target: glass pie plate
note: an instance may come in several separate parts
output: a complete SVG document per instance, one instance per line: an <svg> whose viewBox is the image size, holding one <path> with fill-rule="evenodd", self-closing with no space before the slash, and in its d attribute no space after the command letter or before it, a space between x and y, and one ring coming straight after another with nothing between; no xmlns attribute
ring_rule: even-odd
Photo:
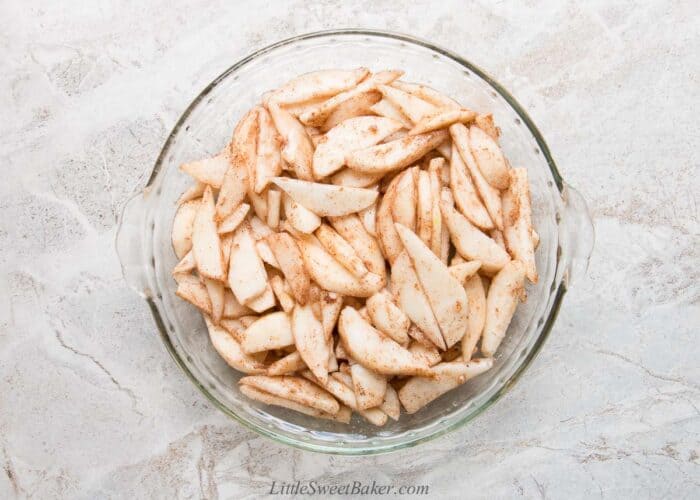
<svg viewBox="0 0 700 500"><path fill-rule="evenodd" d="M312 33L281 41L258 51L231 66L203 90L186 109L165 142L145 189L132 197L124 207L117 237L117 247L126 281L148 302L158 333L177 364L211 402L230 417L253 430L276 441L308 450L349 455L373 454L405 448L438 437L469 422L498 399L523 374L551 331L572 276L585 272L593 241L593 227L581 195L564 183L539 131L513 96L481 70L454 53L406 35L367 30L346 30ZM169 240L178 197L193 181L178 169L181 163L217 153L227 144L237 120L269 90L302 73L325 68L347 68L365 66L375 70L391 68L405 70L404 80L428 84L477 111L491 112L502 132L501 146L513 166L526 166L531 184L534 225L541 238L536 255L540 281L527 287L527 302L519 306L491 370L444 395L413 415L402 414L398 422L390 420L384 427L374 427L355 414L350 424L321 420L247 399L238 390L237 381L242 375L227 366L211 345L201 315L194 307L175 296L176 285L170 273L177 260Z"/></svg>

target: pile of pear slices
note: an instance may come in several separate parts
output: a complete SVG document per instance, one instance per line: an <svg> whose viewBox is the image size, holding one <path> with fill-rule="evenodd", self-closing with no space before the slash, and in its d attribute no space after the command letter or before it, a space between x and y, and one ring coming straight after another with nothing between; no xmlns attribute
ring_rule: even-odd
<svg viewBox="0 0 700 500"><path fill-rule="evenodd" d="M499 133L490 114L478 114L428 86L399 81L400 71L371 72L363 69L325 70L302 75L269 93L238 122L231 141L218 155L180 166L196 182L181 196L172 229L172 243L179 262L173 270L178 296L202 310L213 346L230 366L246 375L239 380L240 391L250 398L317 417L348 423L354 411L377 427L400 417L401 407L412 414L451 389L489 370L519 301L524 299L524 279L536 282L535 251L539 239L531 223L531 203L526 169L510 167L498 144Z"/></svg>

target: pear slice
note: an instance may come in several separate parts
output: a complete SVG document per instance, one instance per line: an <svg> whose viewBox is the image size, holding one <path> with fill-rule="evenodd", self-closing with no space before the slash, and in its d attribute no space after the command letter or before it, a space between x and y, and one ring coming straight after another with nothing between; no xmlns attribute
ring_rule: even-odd
<svg viewBox="0 0 700 500"><path fill-rule="evenodd" d="M525 274L525 267L520 261L514 260L504 266L494 277L491 282L486 300L486 313L481 348L482 353L486 356L493 356L504 337L512 318L523 289Z"/></svg>
<svg viewBox="0 0 700 500"><path fill-rule="evenodd" d="M451 275L458 281L463 284L480 269L481 265L480 261L476 260L476 261L463 262L456 264L451 265L448 269Z"/></svg>
<svg viewBox="0 0 700 500"><path fill-rule="evenodd" d="M365 92L376 89L378 85L387 84L400 77L403 71L382 71L371 75L356 86L346 91L340 93L325 101L318 106L300 115L300 121L306 125L315 126L322 126L331 113L337 109L340 104Z"/></svg>
<svg viewBox="0 0 700 500"><path fill-rule="evenodd" d="M487 181L490 185L500 190L506 189L510 182L509 168L501 150L497 143L485 132L477 126L473 125L469 128L469 140L470 148L480 170Z"/></svg>
<svg viewBox="0 0 700 500"><path fill-rule="evenodd" d="M276 306L276 299L274 293L270 284L268 283L265 288L262 294L256 297L249 300L246 304L249 308L258 313L264 312Z"/></svg>
<svg viewBox="0 0 700 500"><path fill-rule="evenodd" d="M375 145L391 134L402 128L402 123L388 118L372 116L363 116L346 120L327 132L316 148L313 158L313 170L316 178L322 178L332 174L337 171L344 165L346 155L354 150L363 149Z"/></svg>
<svg viewBox="0 0 700 500"><path fill-rule="evenodd" d="M255 248L255 241L252 236L249 224L245 223L238 227L234 234L229 262L228 283L236 298L240 303L248 305L249 301L264 293L267 287L267 275L264 265Z"/></svg>
<svg viewBox="0 0 700 500"><path fill-rule="evenodd" d="M282 170L282 160L280 150L280 143L281 139L279 138L270 114L261 106L258 110L258 124L257 153L255 165L255 174L254 191L259 194L266 188L271 178L281 175Z"/></svg>
<svg viewBox="0 0 700 500"><path fill-rule="evenodd" d="M332 387L335 392L331 391L337 397L342 400L340 395L353 405L348 404L349 407L356 411L364 418L375 426L381 426L385 425L388 419L386 414L378 408L374 408L362 409L357 406L357 397L353 389L353 383L351 375L348 373L334 372L329 380L329 386L332 384Z"/></svg>
<svg viewBox="0 0 700 500"><path fill-rule="evenodd" d="M279 275L273 275L270 279L270 285L284 312L291 313L295 305L295 302L291 294L287 292L286 283Z"/></svg>
<svg viewBox="0 0 700 500"><path fill-rule="evenodd" d="M433 346L428 346L424 343L417 341L410 343L408 348L411 353L418 358L424 360L428 365L432 367L441 362L442 359L439 351Z"/></svg>
<svg viewBox="0 0 700 500"><path fill-rule="evenodd" d="M320 128L321 132L326 132L344 121L354 117L370 115L374 114L370 108L381 99L381 93L374 90L369 90L346 100L339 104L336 108L328 117Z"/></svg>
<svg viewBox="0 0 700 500"><path fill-rule="evenodd" d="M395 295L400 308L415 324L431 343L441 349L447 348L438 323L429 301L420 283L410 258L406 251L402 251L392 264L391 283L392 291Z"/></svg>
<svg viewBox="0 0 700 500"><path fill-rule="evenodd" d="M191 249L178 263L173 269L172 274L189 273L196 268L196 264L193 253Z"/></svg>
<svg viewBox="0 0 700 500"><path fill-rule="evenodd" d="M501 199L499 191L488 182L480 170L472 153L470 146L469 133L466 127L462 123L457 123L450 126L449 130L454 144L456 145L460 156L467 168L473 182L494 225L499 229L503 229L503 219Z"/></svg>
<svg viewBox="0 0 700 500"><path fill-rule="evenodd" d="M467 323L468 305L465 291L461 283L452 276L447 267L420 239L417 235L404 226L396 223L396 229L413 264L422 287L425 292L441 331L447 348L451 347L462 338Z"/></svg>
<svg viewBox="0 0 700 500"><path fill-rule="evenodd" d="M337 413L333 415L295 402L269 393L258 389L248 385L240 385L241 393L250 398L268 405L278 406L298 412L313 417L337 421L345 424L349 423L351 416L351 410L346 406L341 407Z"/></svg>
<svg viewBox="0 0 700 500"><path fill-rule="evenodd" d="M424 117L432 114L437 111L437 107L413 95L391 86L381 84L378 88L382 95L398 108L401 113L407 117L414 124L419 123Z"/></svg>
<svg viewBox="0 0 700 500"><path fill-rule="evenodd" d="M267 350L283 348L294 344L294 340L290 318L285 312L281 311L272 312L260 317L247 327L243 334L242 348L245 352L250 354Z"/></svg>
<svg viewBox="0 0 700 500"><path fill-rule="evenodd" d="M422 363L409 352L394 341L384 336L371 326L368 322L364 320L356 310L348 306L343 309L340 316L339 325L340 339L345 349L354 359L375 372L386 375L419 375L430 376L430 371L426 364Z"/></svg>
<svg viewBox="0 0 700 500"><path fill-rule="evenodd" d="M441 108L430 114L424 115L418 123L409 131L409 135L415 135L429 132L441 129L446 128L455 123L467 123L473 121L476 116L475 112L467 109L459 108Z"/></svg>
<svg viewBox="0 0 700 500"><path fill-rule="evenodd" d="M188 174L196 180L211 186L217 189L221 188L224 176L229 167L229 155L226 150L212 157L183 164L179 167L182 171Z"/></svg>
<svg viewBox="0 0 700 500"><path fill-rule="evenodd" d="M327 365L329 357L328 344L326 340L322 324L315 316L310 305L303 306L297 305L294 309L292 315L292 330L296 347L304 362L319 381L324 382L328 379Z"/></svg>
<svg viewBox="0 0 700 500"><path fill-rule="evenodd" d="M367 299L366 305L372 324L379 330L401 345L407 344L409 339L408 335L408 331L411 321L399 307L395 305L386 291L382 291Z"/></svg>
<svg viewBox="0 0 700 500"><path fill-rule="evenodd" d="M301 357L299 351L295 351L274 362L267 367L267 375L272 376L284 375L291 374L298 371L306 369L306 365Z"/></svg>
<svg viewBox="0 0 700 500"><path fill-rule="evenodd" d="M214 324L219 324L219 323L223 316L225 301L224 292L225 290L223 282L204 277L203 280L212 305L211 319Z"/></svg>
<svg viewBox="0 0 700 500"><path fill-rule="evenodd" d="M452 237L453 242L458 253L468 260L481 260L481 267L485 272L492 273L501 269L510 259L507 253L492 239L487 236L474 226L461 214L456 211L444 198L441 203L443 219L447 226Z"/></svg>
<svg viewBox="0 0 700 500"><path fill-rule="evenodd" d="M220 222L218 226L217 233L222 234L229 233L234 231L246 217L250 209L250 205L246 203L240 203L234 211Z"/></svg>
<svg viewBox="0 0 700 500"><path fill-rule="evenodd" d="M293 167L294 171L299 179L309 180L313 180L312 163L314 148L313 144L305 128L294 116L274 102L269 102L268 109L277 130L282 137L283 141L283 147L281 151L282 158Z"/></svg>
<svg viewBox="0 0 700 500"><path fill-rule="evenodd" d="M412 167L399 174L400 178L397 185L396 191L396 195L393 201L392 212L393 218L395 222L399 222L412 230L416 229L416 209L418 201L418 195L416 183L418 176L418 171L417 167Z"/></svg>
<svg viewBox="0 0 700 500"><path fill-rule="evenodd" d="M400 414L400 401L398 397L398 394L394 388L389 384L387 384L386 389L385 397L383 402L378 408L394 421L398 421Z"/></svg>
<svg viewBox="0 0 700 500"><path fill-rule="evenodd" d="M426 85L396 80L390 84L391 86L401 90L432 104L439 108L459 108L461 107L459 103L453 99Z"/></svg>
<svg viewBox="0 0 700 500"><path fill-rule="evenodd" d="M270 100L286 105L322 98L327 98L351 88L368 76L370 70L361 67L355 69L347 70L335 69L315 71L301 75L289 81L271 94Z"/></svg>
<svg viewBox="0 0 700 500"><path fill-rule="evenodd" d="M371 189L357 188L310 182L283 177L277 177L271 180L283 190L295 201L319 216L341 216L360 211L373 203L378 195L377 191Z"/></svg>
<svg viewBox="0 0 700 500"><path fill-rule="evenodd" d="M446 140L449 136L445 130L441 130L424 134L409 136L368 148L354 151L348 154L346 161L347 166L355 170L366 173L385 173L400 169L409 165L417 160Z"/></svg>
<svg viewBox="0 0 700 500"><path fill-rule="evenodd" d="M343 239L347 241L369 271L379 276L383 279L386 277L386 264L379 245L375 238L368 232L360 219L357 215L349 215L340 217L330 217L329 219L333 227Z"/></svg>
<svg viewBox="0 0 700 500"><path fill-rule="evenodd" d="M179 206L173 220L171 239L173 248L178 259L182 259L192 248L192 230L195 218L202 200L198 199L186 202Z"/></svg>
<svg viewBox="0 0 700 500"><path fill-rule="evenodd" d="M192 235L192 250L198 271L202 276L222 281L226 279L226 268L223 259L221 240L217 232L216 223L214 219L215 213L215 206L211 187L209 185L205 190L193 224Z"/></svg>
<svg viewBox="0 0 700 500"><path fill-rule="evenodd" d="M317 215L292 199L289 195L285 194L283 198L283 202L286 219L293 228L300 232L309 234L316 230L321 223L321 218Z"/></svg>
<svg viewBox="0 0 700 500"><path fill-rule="evenodd" d="M482 335L485 323L486 307L486 297L485 290L482 279L479 275L473 275L466 280L465 285L465 290L467 294L469 305L469 313L467 325L462 342L462 356L464 361L469 361L472 356L478 342Z"/></svg>
<svg viewBox="0 0 700 500"><path fill-rule="evenodd" d="M376 217L376 229L378 238L384 255L392 266L395 259L401 253L403 246L394 227L394 223L392 215L392 208L396 195L399 176L396 176L390 183L384 195L379 204Z"/></svg>
<svg viewBox="0 0 700 500"><path fill-rule="evenodd" d="M205 315L205 320L211 342L214 348L229 366L241 372L248 374L260 374L265 373L267 369L265 365L243 351L240 345L231 334L221 327L214 325L212 321Z"/></svg>
<svg viewBox="0 0 700 500"><path fill-rule="evenodd" d="M277 233L267 236L267 241L279 264L280 268L291 288L295 300L302 306L306 304L309 296L310 282L309 274L306 271L302 254L296 242L293 237L286 233Z"/></svg>
<svg viewBox="0 0 700 500"><path fill-rule="evenodd" d="M351 372L354 392L356 396L358 410L359 409L363 410L381 405L383 403L387 388L387 381L385 376L376 373L360 364L355 364L351 365Z"/></svg>
<svg viewBox="0 0 700 500"><path fill-rule="evenodd" d="M476 126L478 127L491 137L494 141L498 141L500 134L499 128L495 125L492 113L486 114L478 114L474 121Z"/></svg>
<svg viewBox="0 0 700 500"><path fill-rule="evenodd" d="M470 174L466 172L466 167L457 149L456 143L453 141L450 168L450 185L456 205L461 212L474 224L480 228L486 230L492 229L494 225L474 186Z"/></svg>
<svg viewBox="0 0 700 500"><path fill-rule="evenodd" d="M412 377L398 392L399 398L407 413L411 414L416 412L440 396L490 369L493 364L493 360L489 358L476 359L467 363L460 361L440 364L434 367L435 378Z"/></svg>
<svg viewBox="0 0 700 500"><path fill-rule="evenodd" d="M525 265L527 278L535 284L538 280L535 258L535 247L532 235L531 205L530 194L527 177L527 171L523 168L516 168L511 170L511 180L509 188L503 193L502 198L504 214L504 229L503 234L507 248L514 259L519 260Z"/></svg>
<svg viewBox="0 0 700 500"><path fill-rule="evenodd" d="M335 185L341 186L365 188L374 185L383 177L383 173L375 174L369 174L358 172L348 168L344 168L331 177L331 183Z"/></svg>
<svg viewBox="0 0 700 500"><path fill-rule="evenodd" d="M362 224L368 234L374 238L378 237L377 236L376 223L377 201L375 201L372 205L358 213ZM381 256L381 249L380 254Z"/></svg>
<svg viewBox="0 0 700 500"><path fill-rule="evenodd" d="M246 194L254 183L255 168L258 128L258 119L257 107L245 114L237 125L229 148L230 152L229 165L223 179L216 206L216 221L223 221L245 198Z"/></svg>
<svg viewBox="0 0 700 500"><path fill-rule="evenodd" d="M382 99L370 107L371 111L377 115L393 119L402 123L403 127L408 129L412 128L413 124L392 102L385 98Z"/></svg>
<svg viewBox="0 0 700 500"><path fill-rule="evenodd" d="M252 314L252 310L246 306L243 305L238 302L232 292L227 288L224 293L224 301L223 318L234 319L240 318L240 317Z"/></svg>
<svg viewBox="0 0 700 500"><path fill-rule="evenodd" d="M210 314L212 309L210 299L206 287L196 276L189 274L174 274L174 278L178 284L176 291L177 296L189 302L207 314Z"/></svg>
<svg viewBox="0 0 700 500"><path fill-rule="evenodd" d="M281 204L282 194L279 190L273 189L269 189L267 203L268 207L267 218L267 223L269 227L276 230L278 228L280 220Z"/></svg>
<svg viewBox="0 0 700 500"><path fill-rule="evenodd" d="M201 198L207 184L197 181L185 191L182 194L178 199L176 203L178 206L189 201Z"/></svg>
<svg viewBox="0 0 700 500"><path fill-rule="evenodd" d="M316 230L315 234L321 244L331 255L357 278L361 278L366 275L369 271L362 261L356 254L352 246L332 228L326 224L323 224Z"/></svg>
<svg viewBox="0 0 700 500"><path fill-rule="evenodd" d="M335 414L339 411L340 407L338 403L333 396L315 384L301 377L293 376L277 376L273 377L264 375L253 375L241 378L239 382L241 386L246 385L267 393L331 414Z"/></svg>

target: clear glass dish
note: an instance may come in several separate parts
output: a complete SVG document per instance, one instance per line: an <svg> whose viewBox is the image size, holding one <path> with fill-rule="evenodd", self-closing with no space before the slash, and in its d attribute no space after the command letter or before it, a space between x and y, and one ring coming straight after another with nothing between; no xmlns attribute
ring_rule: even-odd
<svg viewBox="0 0 700 500"><path fill-rule="evenodd" d="M452 52L406 35L366 30L342 30L307 34L273 44L239 61L208 85L186 109L164 144L145 189L131 198L124 208L117 237L117 248L127 282L148 302L164 345L184 372L212 403L241 424L278 442L313 451L351 455L373 454L409 447L444 434L467 423L498 399L523 373L551 331L572 275L585 272L593 241L593 227L582 197L563 182L542 136L524 110L508 92L484 72ZM322 68L366 66L373 70L392 68L405 70L404 80L426 83L476 110L492 112L502 132L501 144L512 165L527 167L532 191L534 224L541 238L536 258L540 274L539 284L527 287L528 302L520 305L490 371L438 399L420 411L378 428L355 416L350 425L312 418L276 407L266 406L245 398L236 387L240 374L228 367L211 346L199 311L174 295L176 287L170 273L177 261L170 243L170 231L178 197L192 181L177 168L181 163L216 153L226 145L236 122L265 92L302 73Z"/></svg>

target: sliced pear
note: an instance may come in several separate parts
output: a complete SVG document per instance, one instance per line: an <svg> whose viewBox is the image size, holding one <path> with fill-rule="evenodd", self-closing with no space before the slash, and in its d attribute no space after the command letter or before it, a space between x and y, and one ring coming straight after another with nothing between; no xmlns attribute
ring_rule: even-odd
<svg viewBox="0 0 700 500"><path fill-rule="evenodd" d="M502 198L504 214L504 229L503 234L507 249L514 259L519 260L525 265L527 278L535 284L538 280L535 258L535 246L532 236L533 228L532 223L530 194L527 176L527 171L523 168L516 168L511 170L511 180L509 188L503 193Z"/></svg>
<svg viewBox="0 0 700 500"><path fill-rule="evenodd" d="M500 129L494 124L493 116L490 112L489 114L479 114L475 119L475 125L478 127L491 137L494 141L498 141L500 134Z"/></svg>
<svg viewBox="0 0 700 500"><path fill-rule="evenodd" d="M326 224L322 224L316 231L315 234L319 241L331 255L357 278L361 278L366 275L369 271L360 258L359 258L350 244L332 228Z"/></svg>
<svg viewBox="0 0 700 500"><path fill-rule="evenodd" d="M511 260L508 254L495 242L470 223L463 215L458 213L444 198L441 202L443 218L449 230L456 249L466 260L481 260L481 268L488 273L496 272Z"/></svg>
<svg viewBox="0 0 700 500"><path fill-rule="evenodd" d="M191 249L178 263L173 269L172 274L189 273L196 268L196 264L193 253Z"/></svg>
<svg viewBox="0 0 700 500"><path fill-rule="evenodd" d="M504 234L499 230L494 228L488 233L490 237L498 246L507 251L507 250L504 238Z"/></svg>
<svg viewBox="0 0 700 500"><path fill-rule="evenodd" d="M248 305L249 301L265 292L267 287L267 275L264 265L255 248L255 241L252 236L249 224L244 223L235 231L230 256L228 278L229 286L239 302Z"/></svg>
<svg viewBox="0 0 700 500"><path fill-rule="evenodd" d="M249 300L246 304L249 307L254 311L258 313L264 312L276 306L276 299L273 290L268 282L263 293L256 297Z"/></svg>
<svg viewBox="0 0 700 500"><path fill-rule="evenodd" d="M342 307L343 301L341 296L335 293L323 291L321 299L322 323L326 339L331 339Z"/></svg>
<svg viewBox="0 0 700 500"><path fill-rule="evenodd" d="M191 176L197 181L207 184L217 189L221 188L224 176L229 167L229 155L226 150L213 157L187 163L181 165L180 169Z"/></svg>
<svg viewBox="0 0 700 500"><path fill-rule="evenodd" d="M340 339L345 349L354 359L375 372L386 375L419 375L431 376L427 365L415 358L411 353L389 338L384 336L363 319L357 311L351 307L345 307L340 314L339 329Z"/></svg>
<svg viewBox="0 0 700 500"><path fill-rule="evenodd" d="M384 279L386 276L386 268L385 261L378 243L375 238L370 235L357 215L349 215L340 217L330 217L329 219L333 227L345 241L347 241L354 251L369 271Z"/></svg>
<svg viewBox="0 0 700 500"><path fill-rule="evenodd" d="M335 415L324 412L266 392L247 385L240 385L241 393L250 398L268 405L278 406L298 412L307 415L314 417L337 421L343 423L349 423L351 415L351 410L346 407L341 407Z"/></svg>
<svg viewBox="0 0 700 500"><path fill-rule="evenodd" d="M248 214L250 207L247 203L242 203L237 206L232 213L225 218L219 223L217 231L219 234L223 234L233 232L238 227Z"/></svg>
<svg viewBox="0 0 700 500"><path fill-rule="evenodd" d="M271 180L283 190L295 201L319 216L341 216L360 211L372 204L379 194L375 190L323 184L282 177L278 177Z"/></svg>
<svg viewBox="0 0 700 500"><path fill-rule="evenodd" d="M317 215L292 199L289 195L285 194L283 197L283 202L286 219L293 228L303 233L311 233L317 229L321 223L321 218Z"/></svg>
<svg viewBox="0 0 700 500"><path fill-rule="evenodd" d="M280 218L281 204L282 194L280 191L273 189L268 189L268 202L267 223L269 227L276 230L279 226Z"/></svg>
<svg viewBox="0 0 700 500"><path fill-rule="evenodd" d="M377 237L376 223L377 201L374 203L365 209L364 209L358 214L361 220L363 226L369 235L375 238ZM381 256L381 249L380 254Z"/></svg>
<svg viewBox="0 0 700 500"><path fill-rule="evenodd" d="M376 184L382 177L384 173L374 174L369 174L358 172L348 168L344 168L331 177L331 183L337 185L341 186L365 188Z"/></svg>
<svg viewBox="0 0 700 500"><path fill-rule="evenodd" d="M210 299L206 287L196 276L189 274L175 274L174 278L178 284L176 291L177 296L189 302L207 314L210 314L212 309Z"/></svg>
<svg viewBox="0 0 700 500"><path fill-rule="evenodd" d="M396 190L396 195L393 200L392 213L394 221L399 222L414 231L416 227L416 209L418 198L416 182L418 171L417 167L413 167L399 174L400 178Z"/></svg>
<svg viewBox="0 0 700 500"><path fill-rule="evenodd" d="M477 260L478 261L474 261L464 262L460 263L451 265L448 269L451 275L458 281L463 284L465 283L467 279L476 274L481 266L481 262Z"/></svg>
<svg viewBox="0 0 700 500"><path fill-rule="evenodd" d="M401 241L396 232L392 215L392 208L396 193L399 177L397 176L392 180L379 204L376 217L376 229L378 238L384 255L391 265L393 266L394 261L401 252L403 248Z"/></svg>
<svg viewBox="0 0 700 500"><path fill-rule="evenodd" d="M263 262L268 265L277 269L280 269L280 265L272 251L266 240L262 240L256 241L255 246L258 254Z"/></svg>
<svg viewBox="0 0 700 500"><path fill-rule="evenodd" d="M430 114L424 115L418 123L409 131L409 135L415 135L429 132L449 127L454 123L467 123L473 121L476 116L475 112L467 109L459 108L441 108Z"/></svg>
<svg viewBox="0 0 700 500"><path fill-rule="evenodd" d="M200 199L186 202L179 206L173 220L171 237L173 248L178 259L182 259L192 248L192 232L194 221L200 205Z"/></svg>
<svg viewBox="0 0 700 500"><path fill-rule="evenodd" d="M283 104L292 104L320 98L328 98L354 86L364 79L369 73L368 68L358 68L350 70L344 70L336 69L315 71L301 75L291 80L272 93L270 100Z"/></svg>
<svg viewBox="0 0 700 500"><path fill-rule="evenodd" d="M252 314L253 311L249 308L239 303L233 294L229 289L226 289L224 293L224 306L222 318L235 319Z"/></svg>
<svg viewBox="0 0 700 500"><path fill-rule="evenodd" d="M453 141L450 169L450 186L458 209L474 224L482 229L488 230L494 227L493 223L475 188L470 175L466 170L466 167L457 149L456 143Z"/></svg>
<svg viewBox="0 0 700 500"><path fill-rule="evenodd" d="M289 346L294 344L294 340L290 318L285 312L281 311L272 312L260 317L247 327L243 335L242 348L247 353L254 353L272 349L277 349Z"/></svg>
<svg viewBox="0 0 700 500"><path fill-rule="evenodd" d="M371 111L371 106L378 102L381 98L381 93L375 90L371 90L356 95L356 96L346 100L338 105L336 109L330 114L321 127L321 132L326 132L344 121L355 117L375 114Z"/></svg>
<svg viewBox="0 0 700 500"><path fill-rule="evenodd" d="M268 208L267 207L267 193L256 194L253 190L249 190L247 194L252 206L255 213L258 218L265 220L267 217Z"/></svg>
<svg viewBox="0 0 700 500"><path fill-rule="evenodd" d="M384 285L384 280L380 277L373 273L367 273L363 278L356 278L316 242L308 237L298 240L303 257L306 269L311 278L325 290L343 295L348 295L358 297L369 297Z"/></svg>
<svg viewBox="0 0 700 500"><path fill-rule="evenodd" d="M253 375L241 378L238 384L242 386L246 385L267 393L331 414L335 414L339 411L340 407L338 403L333 396L315 384L301 377L291 376L278 376L274 377L263 375Z"/></svg>
<svg viewBox="0 0 700 500"><path fill-rule="evenodd" d="M470 148L480 170L487 181L490 185L500 190L507 188L510 182L509 168L501 150L497 143L486 133L477 126L473 125L469 128L469 140Z"/></svg>
<svg viewBox="0 0 700 500"><path fill-rule="evenodd" d="M298 371L306 369L306 365L301 357L299 351L295 351L274 362L267 367L266 375L270 376L274 376L291 374Z"/></svg>
<svg viewBox="0 0 700 500"><path fill-rule="evenodd" d="M387 384L385 396L384 400L378 408L383 412L389 417L396 421L400 418L400 401L398 397L398 394L394 388L389 384Z"/></svg>
<svg viewBox="0 0 700 500"><path fill-rule="evenodd" d="M382 291L367 299L366 306L373 325L379 330L401 345L405 345L409 341L408 332L411 322L404 312L396 305L395 305L386 291Z"/></svg>
<svg viewBox="0 0 700 500"><path fill-rule="evenodd" d="M312 161L314 149L313 144L304 127L293 115L273 102L269 102L268 108L277 130L282 137L283 141L283 147L281 151L282 158L293 167L294 171L299 179L309 180L313 180L312 165Z"/></svg>
<svg viewBox="0 0 700 500"><path fill-rule="evenodd" d="M462 338L467 323L468 305L465 291L461 283L451 275L446 265L419 239L417 235L404 226L396 223L396 229L413 264L422 287L427 297L448 348L452 346Z"/></svg>
<svg viewBox="0 0 700 500"><path fill-rule="evenodd" d="M498 190L489 184L479 168L472 154L470 147L469 134L467 128L462 124L457 123L450 126L450 132L453 142L457 147L460 157L466 165L472 180L494 225L499 229L503 229L503 218L500 194Z"/></svg>
<svg viewBox="0 0 700 500"><path fill-rule="evenodd" d="M328 98L320 97L292 104L277 103L287 111L291 114L298 118L302 114L307 111L316 107L326 100ZM263 105L268 108L270 101L263 99Z"/></svg>
<svg viewBox="0 0 700 500"><path fill-rule="evenodd" d="M176 203L178 206L189 201L197 199L201 197L205 189L206 185L205 183L197 181L185 191L182 194L178 199Z"/></svg>
<svg viewBox="0 0 700 500"><path fill-rule="evenodd" d="M314 126L320 126L324 123L331 113L337 109L340 104L359 95L372 90L376 90L378 85L387 84L401 76L402 71L382 71L371 75L362 82L353 88L336 95L325 101L317 107L302 114L299 118L304 124Z"/></svg>
<svg viewBox="0 0 700 500"><path fill-rule="evenodd" d="M439 174L440 167L446 161L442 158L435 158L430 161L429 169L431 198L431 208L430 212L431 218L431 222L430 241L429 246L434 254L441 258L442 250L442 239L443 235L442 224L442 219L440 209L440 200L441 184Z"/></svg>
<svg viewBox="0 0 700 500"><path fill-rule="evenodd" d="M292 330L296 347L304 362L308 367L316 378L323 383L327 380L328 376L327 365L329 357L329 353L328 346L322 324L315 316L311 309L310 305L303 306L297 305L292 314Z"/></svg>
<svg viewBox="0 0 700 500"><path fill-rule="evenodd" d="M387 381L385 376L376 373L360 364L353 364L351 367L351 372L353 387L357 402L357 408L363 410L381 405L383 403L387 388Z"/></svg>
<svg viewBox="0 0 700 500"><path fill-rule="evenodd" d="M223 259L221 241L217 232L216 223L214 219L215 213L215 206L212 191L209 185L205 190L202 200L193 223L192 234L192 250L198 271L202 276L222 281L226 279L226 269Z"/></svg>
<svg viewBox="0 0 700 500"><path fill-rule="evenodd" d="M482 334L485 322L486 306L486 297L485 290L482 279L479 275L473 275L466 280L465 287L469 304L469 312L467 325L462 342L462 356L464 361L469 361Z"/></svg>
<svg viewBox="0 0 700 500"><path fill-rule="evenodd" d="M255 166L255 174L254 191L259 194L266 188L271 178L281 175L282 170L282 160L280 150L280 143L281 139L279 138L270 114L261 106L258 110L258 123L257 154Z"/></svg>
<svg viewBox="0 0 700 500"><path fill-rule="evenodd" d="M257 108L252 108L240 121L237 125L229 148L230 152L229 166L225 173L217 200L216 211L217 222L223 220L245 199L246 194L254 184L258 128L258 115Z"/></svg>
<svg viewBox="0 0 700 500"><path fill-rule="evenodd" d="M390 84L391 86L413 95L440 108L459 108L460 104L451 98L430 87L425 85L396 80Z"/></svg>
<svg viewBox="0 0 700 500"><path fill-rule="evenodd" d="M280 304L284 312L289 313L293 310L295 303L290 293L288 293L286 289L284 280L278 275L275 275L270 278L270 284L276 297Z"/></svg>
<svg viewBox="0 0 700 500"><path fill-rule="evenodd" d="M481 351L486 356L493 356L504 337L514 313L520 296L523 291L525 272L525 267L520 261L514 260L504 266L493 278L490 285L486 301L486 309L485 322L481 345Z"/></svg>
<svg viewBox="0 0 700 500"><path fill-rule="evenodd" d="M224 328L214 325L212 321L205 315L205 320L211 342L214 348L229 366L241 372L248 374L261 374L266 372L266 367L265 365L243 351L239 343Z"/></svg>
<svg viewBox="0 0 700 500"><path fill-rule="evenodd" d="M395 295L400 308L416 325L431 343L442 349L446 348L445 342L429 301L420 283L410 258L406 251L402 251L392 264L391 283L392 291Z"/></svg>
<svg viewBox="0 0 700 500"><path fill-rule="evenodd" d="M341 400L341 396L350 403L354 404L354 406L349 405L352 409L356 411L364 418L375 426L383 426L387 421L387 415L378 408L374 408L362 409L357 406L357 398L354 392L352 378L349 373L335 372L329 380L329 385L332 384L333 388L336 392L331 391Z"/></svg>
<svg viewBox="0 0 700 500"><path fill-rule="evenodd" d="M398 108L400 112L406 116L413 124L417 124L426 116L433 114L438 110L436 106L413 95L391 86L381 84L378 88L382 95Z"/></svg>
<svg viewBox="0 0 700 500"><path fill-rule="evenodd" d="M207 278L203 278L204 283L212 305L211 319L214 324L219 324L219 323L223 316L225 301L224 292L225 290L223 282Z"/></svg>
<svg viewBox="0 0 700 500"><path fill-rule="evenodd" d="M313 158L313 170L316 178L322 178L332 174L340 169L345 162L346 155L354 150L363 149L377 144L389 135L402 128L402 123L388 118L372 116L363 116L346 120L327 132L316 148Z"/></svg>
<svg viewBox="0 0 700 500"><path fill-rule="evenodd" d="M430 366L434 366L442 361L440 353L436 347L432 344L429 346L419 341L415 341L409 345L408 350L416 357L425 361Z"/></svg>
<svg viewBox="0 0 700 500"><path fill-rule="evenodd" d="M382 99L370 107L371 111L380 116L383 116L401 122L404 127L408 129L413 127L412 123L392 102L385 98Z"/></svg>
<svg viewBox="0 0 700 500"><path fill-rule="evenodd" d="M446 140L448 136L447 131L441 130L424 134L403 137L403 138L368 148L354 151L348 154L346 158L346 164L352 169L366 173L376 173L389 172L400 169L409 165Z"/></svg>
<svg viewBox="0 0 700 500"><path fill-rule="evenodd" d="M222 318L219 324L224 329L240 344L243 339L243 333L245 330L245 326L240 320L236 319L232 319ZM257 353L251 357L254 357L256 360L260 354L266 354L264 353Z"/></svg>
<svg viewBox="0 0 700 500"><path fill-rule="evenodd" d="M493 364L493 360L489 358L475 360L465 363L461 361L448 363L442 363L432 368L435 378L412 377L398 392L399 398L407 413L411 414L416 412L440 396L490 369Z"/></svg>
<svg viewBox="0 0 700 500"><path fill-rule="evenodd" d="M286 233L276 233L268 236L267 241L279 264L280 268L291 288L294 297L297 302L303 306L307 303L309 297L310 283L309 275L306 271L302 254L296 242L293 237Z"/></svg>
<svg viewBox="0 0 700 500"><path fill-rule="evenodd" d="M417 233L419 237L426 245L430 245L432 237L432 219L433 203L431 182L429 172L421 170L418 172L417 207Z"/></svg>

